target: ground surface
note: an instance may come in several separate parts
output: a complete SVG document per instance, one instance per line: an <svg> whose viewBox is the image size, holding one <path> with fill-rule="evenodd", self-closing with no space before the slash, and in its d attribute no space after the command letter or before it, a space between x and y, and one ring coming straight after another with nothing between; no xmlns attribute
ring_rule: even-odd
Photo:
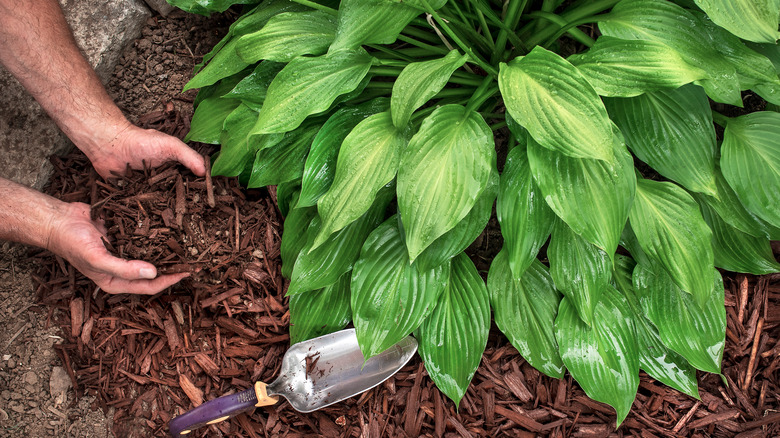
<svg viewBox="0 0 780 438"><path fill-rule="evenodd" d="M77 398L58 353L63 342L61 330L52 323L53 308L39 303L35 292L37 285L31 278L39 266L29 257L29 249L20 245L0 244L0 327L0 437L75 437L102 438L111 436L113 410L101 411L95 397L88 395ZM191 76L192 68L227 30L230 17L207 18L181 13L175 13L167 19L158 16L149 20L141 38L127 50L108 85L109 91L132 121L138 121L139 116L167 106L177 108L187 120L191 114L191 101L193 93L182 95L180 90Z"/></svg>
<svg viewBox="0 0 780 438"><path fill-rule="evenodd" d="M166 271L189 271L192 277L158 297L107 296L66 264L45 252L31 252L17 246L4 249L0 265L0 317L7 321L0 329L0 436L166 437L168 419L206 400L248 387L256 379L270 381L278 374L279 360L289 344L288 331L289 318L279 264L280 217L273 203L273 192L239 190L234 180L219 178L207 182L171 166L136 174L111 185L97 179L83 156L76 153L54 163L57 170L48 191L65 200L90 202L109 227L115 253L150 260ZM644 376L631 415L615 433L613 409L588 399L570 377L560 380L546 378L527 365L494 327L483 360L459 411L432 385L418 357L387 383L358 397L311 414L299 414L285 403L196 432L194 436L515 436L593 437L620 436L771 437L780 434L778 383L780 324L780 276L739 276L726 273L725 284L729 326L723 368L729 386L713 375L700 374L701 401L689 398ZM126 54L108 89L137 123L183 136L191 110L192 93L179 94L192 66L226 29L225 22L178 14L166 19L151 19L143 36ZM495 239L488 235L477 241L470 251L480 269L486 269L498 248ZM208 147L193 145L206 154Z"/></svg>

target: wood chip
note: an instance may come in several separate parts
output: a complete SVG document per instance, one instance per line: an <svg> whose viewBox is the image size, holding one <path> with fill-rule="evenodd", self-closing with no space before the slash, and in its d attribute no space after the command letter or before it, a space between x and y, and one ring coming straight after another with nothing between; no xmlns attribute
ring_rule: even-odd
<svg viewBox="0 0 780 438"><path fill-rule="evenodd" d="M179 374L179 383L181 388L190 400L195 407L200 406L203 402L203 392L193 384L189 378L183 374Z"/></svg>
<svg viewBox="0 0 780 438"><path fill-rule="evenodd" d="M173 319L169 318L164 320L164 325L165 333L169 346L172 351L178 350L181 346L181 341L175 324Z"/></svg>
<svg viewBox="0 0 780 438"><path fill-rule="evenodd" d="M71 325L71 336L75 338L80 336L82 328L84 321L84 304L83 299L79 298L74 298L70 303Z"/></svg>
<svg viewBox="0 0 780 438"><path fill-rule="evenodd" d="M740 414L739 410L733 409L722 412L708 415L700 419L690 423L688 427L691 429L695 429L699 428L715 423L737 418Z"/></svg>

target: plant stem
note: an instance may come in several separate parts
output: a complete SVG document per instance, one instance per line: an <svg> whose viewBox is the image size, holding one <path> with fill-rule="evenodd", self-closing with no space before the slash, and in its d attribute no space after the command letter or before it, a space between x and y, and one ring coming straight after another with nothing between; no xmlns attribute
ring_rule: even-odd
<svg viewBox="0 0 780 438"><path fill-rule="evenodd" d="M494 49L495 46L495 42L493 38L484 16L481 11L477 10L477 15L480 25L485 36L488 40L490 44Z"/></svg>
<svg viewBox="0 0 780 438"><path fill-rule="evenodd" d="M371 81L366 85L366 89L381 89L383 90L392 89L394 85L394 82L383 82Z"/></svg>
<svg viewBox="0 0 780 438"><path fill-rule="evenodd" d="M464 85L470 86L477 87L481 84L480 80L475 78L473 79L463 78L454 75L450 77L449 82L453 84Z"/></svg>
<svg viewBox="0 0 780 438"><path fill-rule="evenodd" d="M371 67L369 70L371 74L381 76L397 77L401 73L401 69L397 68L387 67Z"/></svg>
<svg viewBox="0 0 780 438"><path fill-rule="evenodd" d="M422 49L428 50L430 52L446 55L450 51L445 48L430 45L419 41L409 37L403 35L399 35L397 40L413 45Z"/></svg>
<svg viewBox="0 0 780 438"><path fill-rule="evenodd" d="M496 69L476 55L470 46L466 45L452 30L449 26L430 5L426 0L420 0L425 7L437 23L444 31L464 52L468 54L470 58L484 70L491 75L497 77L498 73Z"/></svg>
<svg viewBox="0 0 780 438"><path fill-rule="evenodd" d="M541 11L534 11L534 12L527 14L527 16L544 19L554 23L561 27L559 33L565 31L574 39L588 47L592 47L595 42L591 37L575 27L578 23L567 22L560 16L552 13ZM558 38L552 37L553 41Z"/></svg>
<svg viewBox="0 0 780 438"><path fill-rule="evenodd" d="M569 11L564 12L560 16L568 23L580 22L587 18L601 13L613 7L620 0L592 0L594 1L585 2L579 7ZM552 37L560 29L553 26L548 26L540 31L532 34L526 41L527 45L531 48ZM519 33L523 36L534 28L536 22L532 22L521 29Z"/></svg>
<svg viewBox="0 0 780 438"><path fill-rule="evenodd" d="M724 128L726 127L730 119L730 118L720 113L713 110L712 112L713 120L715 123Z"/></svg>
<svg viewBox="0 0 780 438"><path fill-rule="evenodd" d="M426 40L430 43L440 43L440 39L436 36L427 31L411 26L407 26L403 31L403 33L415 38L423 40ZM425 22L424 28L429 28L429 23Z"/></svg>
<svg viewBox="0 0 780 438"><path fill-rule="evenodd" d="M493 77L487 75L471 97L467 105L466 110L467 112L478 109L485 101L493 95L494 92L491 88L490 92L486 92L493 82Z"/></svg>
<svg viewBox="0 0 780 438"><path fill-rule="evenodd" d="M507 122L505 120L496 123L492 125L490 125L490 129L493 131L503 128L507 126Z"/></svg>
<svg viewBox="0 0 780 438"><path fill-rule="evenodd" d="M509 41L516 47L526 48L526 44L517 36L513 30L496 15L493 10L488 7L483 9L481 2L476 2L472 5L477 8L477 12L481 14L499 29L499 31L504 30ZM493 43L493 51L497 50L497 43Z"/></svg>
<svg viewBox="0 0 780 438"><path fill-rule="evenodd" d="M495 64L500 61L506 47L508 33L506 28L501 28L496 39L495 49L490 60L491 64ZM514 22L524 9L528 0L516 1L510 1L508 5L507 13L503 22L505 25L506 23L511 30L511 24L507 24Z"/></svg>
<svg viewBox="0 0 780 438"><path fill-rule="evenodd" d="M414 58L404 54L398 51L390 49L382 45L375 45L371 44L373 45L368 45L368 47L379 52L381 52L391 56L394 58L402 60L403 61L395 61L398 62L402 62L407 63L414 62ZM385 63L391 60L381 59L379 61L379 65L389 65Z"/></svg>
<svg viewBox="0 0 780 438"><path fill-rule="evenodd" d="M332 15L338 15L338 10L319 4L313 1L305 0L290 0L296 3L309 7L313 9L322 11Z"/></svg>

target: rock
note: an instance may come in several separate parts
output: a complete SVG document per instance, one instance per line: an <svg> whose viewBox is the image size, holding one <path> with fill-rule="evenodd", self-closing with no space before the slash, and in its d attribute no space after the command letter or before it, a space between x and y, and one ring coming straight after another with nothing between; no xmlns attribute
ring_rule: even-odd
<svg viewBox="0 0 780 438"><path fill-rule="evenodd" d="M29 384L30 385L37 385L39 379L36 373L32 371L27 371L29 372L25 373L24 379L25 383Z"/></svg>
<svg viewBox="0 0 780 438"><path fill-rule="evenodd" d="M62 367L53 367L49 385L51 397L54 399L55 405L61 405L67 400L67 391L72 387L72 382L66 370Z"/></svg>
<svg viewBox="0 0 780 438"><path fill-rule="evenodd" d="M165 0L145 0L148 6L152 9L156 11L161 15L165 17L176 8L172 6Z"/></svg>
<svg viewBox="0 0 780 438"><path fill-rule="evenodd" d="M0 98L0 149L3 153L0 157L0 176L37 189L42 188L53 170L48 158L52 154L62 154L71 149L72 145L38 105L9 73L0 67L0 89L4 90ZM150 12L140 0L60 0L61 4L78 43L103 81L107 80L126 46L138 37Z"/></svg>

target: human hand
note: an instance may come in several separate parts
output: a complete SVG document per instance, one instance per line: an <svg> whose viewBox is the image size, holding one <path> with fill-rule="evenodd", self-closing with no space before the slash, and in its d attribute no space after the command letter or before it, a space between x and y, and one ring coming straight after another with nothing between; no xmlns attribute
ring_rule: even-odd
<svg viewBox="0 0 780 438"><path fill-rule="evenodd" d="M105 178L110 177L112 172L124 174L128 163L132 169L142 169L145 164L151 167L156 167L168 161L176 161L188 168L196 175L204 176L206 171L205 162L203 157L177 138L171 136L152 129L143 129L128 123L116 130L117 134L106 144L96 147L82 149L91 161L98 174Z"/></svg>
<svg viewBox="0 0 780 438"><path fill-rule="evenodd" d="M125 260L112 256L105 247L101 239L106 238L106 230L101 221L93 221L90 217L90 206L82 203L72 203L65 206L61 215L52 220L46 247L53 252L65 258L78 270L92 280L104 291L111 294L124 293L152 295L160 292L178 282L190 274L185 273L157 276L157 271L153 264L138 260Z"/></svg>

